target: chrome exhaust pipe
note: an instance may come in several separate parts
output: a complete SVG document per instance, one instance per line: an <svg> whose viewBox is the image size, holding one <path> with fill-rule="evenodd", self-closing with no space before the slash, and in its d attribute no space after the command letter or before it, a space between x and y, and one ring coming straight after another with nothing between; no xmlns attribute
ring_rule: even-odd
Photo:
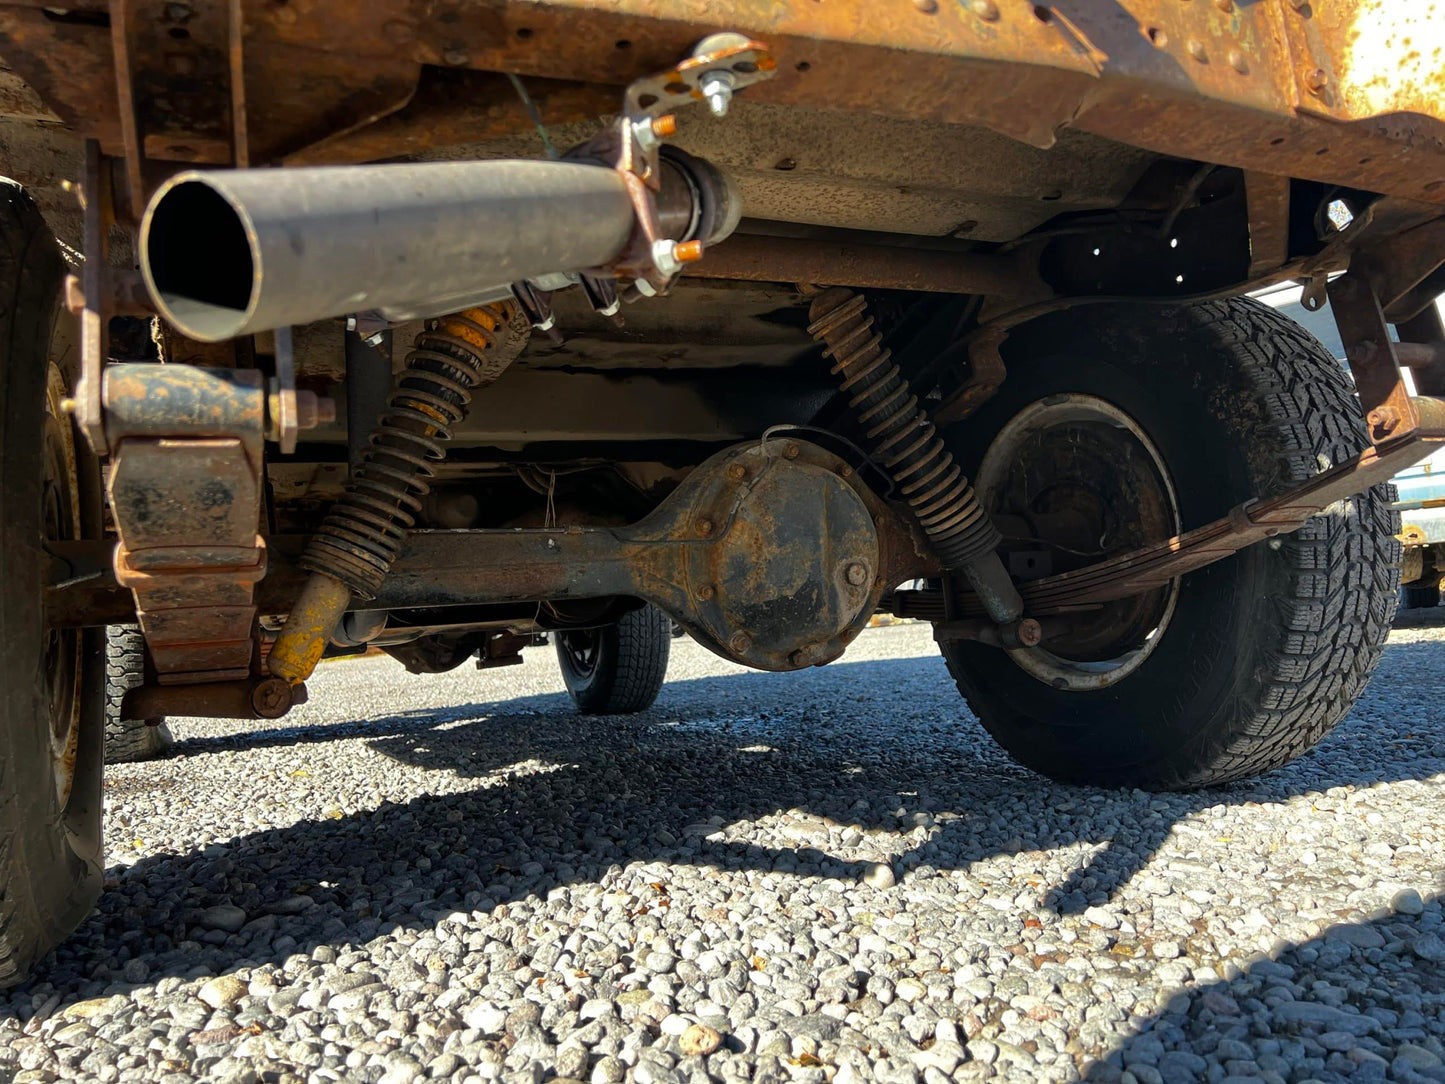
<svg viewBox="0 0 1445 1084"><path fill-rule="evenodd" d="M151 199L140 228L141 265L146 285L159 313L190 338L207 342L369 310L398 321L440 314L505 297L511 283L549 274L604 268L623 253L633 233L635 216L625 181L616 170L583 161L500 160L477 162L184 172L166 182ZM664 223L697 224L698 187L685 168L669 163L658 199Z"/></svg>

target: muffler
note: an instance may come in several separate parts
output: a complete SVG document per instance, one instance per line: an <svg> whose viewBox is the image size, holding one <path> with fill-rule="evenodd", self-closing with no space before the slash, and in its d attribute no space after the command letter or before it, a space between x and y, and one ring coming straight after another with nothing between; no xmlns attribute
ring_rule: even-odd
<svg viewBox="0 0 1445 1084"><path fill-rule="evenodd" d="M141 225L141 267L156 310L188 337L207 342L360 312L375 311L392 322L434 316L509 296L510 284L556 273L606 269L635 244L638 206L623 172L593 161L502 160L477 162L184 172L166 182L151 199ZM736 202L726 181L711 166L676 151L660 161L655 221L670 240L716 242L736 223Z"/></svg>

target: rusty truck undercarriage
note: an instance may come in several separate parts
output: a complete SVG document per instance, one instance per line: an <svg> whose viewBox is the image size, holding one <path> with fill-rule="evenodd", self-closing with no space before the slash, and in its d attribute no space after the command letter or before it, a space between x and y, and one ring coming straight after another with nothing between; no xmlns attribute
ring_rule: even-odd
<svg viewBox="0 0 1445 1084"><path fill-rule="evenodd" d="M146 651L125 715L278 718L299 702L321 657L381 647L417 672L509 664L545 635L588 643L650 604L722 657L765 670L795 670L836 660L876 612L931 620L950 667L983 723L1023 762L1063 777L1175 787L1234 779L1302 752L1351 706L1378 654L1398 578L1383 483L1445 439L1445 335L1434 299L1445 291L1445 12L1386 0L409 0L3 0L0 5L0 157L20 216L40 214L70 270L34 397L0 409L48 417L45 431L6 432L6 510L40 484L40 520L11 519L30 562L3 585L35 602L0 620L10 668L31 666L48 697L8 707L0 728L49 717L57 817L86 785L86 658L98 629L138 624ZM1319 346L1239 295L1291 279L1337 318L1355 390ZM11 934L18 974L57 934ZM58 450L39 467L20 464L29 444ZM12 292L41 282L19 255Z"/></svg>

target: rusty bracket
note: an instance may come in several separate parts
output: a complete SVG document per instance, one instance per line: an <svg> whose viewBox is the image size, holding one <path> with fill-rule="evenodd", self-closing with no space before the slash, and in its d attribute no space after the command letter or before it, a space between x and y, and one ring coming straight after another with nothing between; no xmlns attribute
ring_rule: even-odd
<svg viewBox="0 0 1445 1084"><path fill-rule="evenodd" d="M135 52L136 26L140 17L137 11L137 0L110 0L110 25L120 126L125 152L127 219L138 222L146 197L144 182L145 160L143 136L135 90Z"/></svg>
<svg viewBox="0 0 1445 1084"><path fill-rule="evenodd" d="M626 90L625 112L634 117L655 117L708 97L709 78L726 83L728 95L772 76L777 66L766 45L741 34L728 32L710 35L698 43L690 56L674 67L634 81Z"/></svg>
<svg viewBox="0 0 1445 1084"><path fill-rule="evenodd" d="M969 416L995 394L1006 378L1007 372L1000 350L1008 332L1007 327L984 327L967 341L967 350L971 374L931 412L934 420L939 427L953 424Z"/></svg>
<svg viewBox="0 0 1445 1084"><path fill-rule="evenodd" d="M109 353L109 326L111 293L109 259L109 232L114 219L110 173L98 141L90 138L85 144L81 188L84 258L80 292L82 305L80 311L81 368L74 399L74 418L96 456L105 456L110 450L105 431L102 404L102 372Z"/></svg>
<svg viewBox="0 0 1445 1084"><path fill-rule="evenodd" d="M685 266L703 257L703 241L673 242L663 231L657 197L661 187L658 151L662 141L674 134L677 123L667 110L707 99L715 114L722 116L734 92L771 76L777 66L764 44L737 33L717 33L700 41L690 56L672 68L634 81L626 91L623 113L611 128L571 153L605 162L621 176L634 209L634 230L626 248L612 264L598 272L632 278L632 286L622 295L626 301L666 293ZM612 307L608 304L597 308L605 313Z"/></svg>
<svg viewBox="0 0 1445 1084"><path fill-rule="evenodd" d="M294 685L275 677L256 678L197 685L141 685L127 692L121 704L122 718L156 719L181 715L215 718L256 719L276 719L286 714L292 707L307 702L307 687L303 684Z"/></svg>
<svg viewBox="0 0 1445 1084"><path fill-rule="evenodd" d="M104 372L103 399L107 441L113 452L108 481L110 504L120 541L114 556L115 579L134 593L138 619L161 685L246 680L253 662L254 590L267 568L265 544L258 534L265 406L260 374L254 370L205 369L179 364L113 364Z"/></svg>
<svg viewBox="0 0 1445 1084"><path fill-rule="evenodd" d="M1373 442L1378 444L1412 432L1419 424L1416 408L1404 379L1396 346L1392 339L1379 297L1372 280L1352 270L1328 283L1327 292Z"/></svg>

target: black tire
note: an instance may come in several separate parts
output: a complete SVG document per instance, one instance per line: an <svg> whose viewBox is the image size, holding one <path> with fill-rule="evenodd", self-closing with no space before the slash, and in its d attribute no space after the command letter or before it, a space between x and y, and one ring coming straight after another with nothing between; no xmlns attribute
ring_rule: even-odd
<svg viewBox="0 0 1445 1084"><path fill-rule="evenodd" d="M1431 608L1436 607L1440 604L1441 594L1438 584L1411 585L1403 587L1404 607L1412 609Z"/></svg>
<svg viewBox="0 0 1445 1084"><path fill-rule="evenodd" d="M51 364L58 301L65 269L54 240L35 206L16 183L0 180L0 502L0 792L0 988L22 981L37 961L81 922L96 901L102 886L101 805L104 710L104 656L99 630L47 632L43 622L42 588L50 565L42 544L47 531L62 537L99 537L99 492L94 460L57 403L63 374ZM58 746L74 751L59 762L74 765L67 789L57 782L56 760L52 756L52 725L57 720Z"/></svg>
<svg viewBox="0 0 1445 1084"><path fill-rule="evenodd" d="M1377 663L1396 608L1401 554L1390 485L1379 485L1284 537L1256 545L1182 578L1173 615L1143 664L1106 689L1057 689L1036 678L993 648L971 643L945 645L944 655L964 697L994 738L1019 762L1058 780L1164 789L1220 784L1276 768L1311 748L1350 710ZM1017 331L1011 344L1009 377L999 395L962 426L957 448L966 470L976 469L991 438L1022 407L1057 393L1089 394L1108 400L1139 421L1171 472L1185 529L1213 520L1249 497L1273 495L1368 445L1357 399L1338 361L1299 325L1251 299L1234 299L1165 310L1133 306L1096 307L1035 322Z"/></svg>
<svg viewBox="0 0 1445 1084"><path fill-rule="evenodd" d="M107 629L106 648L106 686L105 759L107 763L125 763L154 759L167 753L175 743L165 719L149 720L122 718L121 706L125 693L144 682L144 637L137 626L115 626Z"/></svg>
<svg viewBox="0 0 1445 1084"><path fill-rule="evenodd" d="M585 714L629 714L647 710L655 701L665 681L672 637L670 619L658 609L650 605L626 613L617 622L595 629L553 633L559 662L566 687L577 709Z"/></svg>

